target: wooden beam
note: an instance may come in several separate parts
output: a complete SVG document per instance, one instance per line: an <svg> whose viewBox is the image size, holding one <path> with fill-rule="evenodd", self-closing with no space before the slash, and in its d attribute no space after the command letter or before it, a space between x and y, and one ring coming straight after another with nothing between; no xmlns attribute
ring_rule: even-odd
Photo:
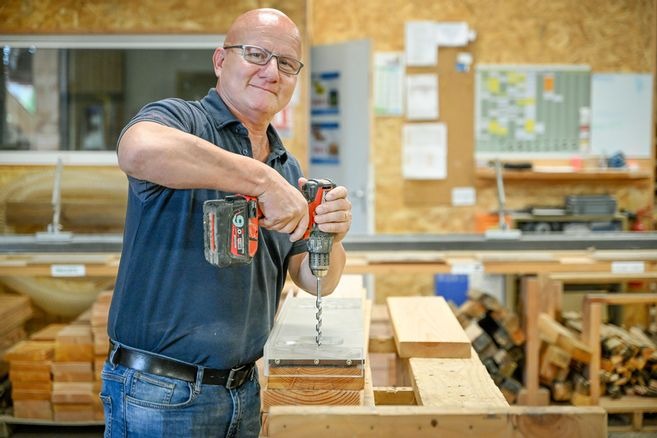
<svg viewBox="0 0 657 438"><path fill-rule="evenodd" d="M387 302L398 354L401 358L418 357L449 358L465 358L470 357L471 351L470 341L443 297L420 297L388 297Z"/></svg>
<svg viewBox="0 0 657 438"><path fill-rule="evenodd" d="M276 406L271 409L268 420L268 432L270 437L330 437L349 436L382 438L387 437L432 437L451 438L474 437L498 438L571 437L607 437L607 415L605 410L599 407L567 407L563 406L490 408L485 409L442 408L419 406L339 407Z"/></svg>
<svg viewBox="0 0 657 438"><path fill-rule="evenodd" d="M528 405L533 406L541 404L543 401L539 395L539 357L540 343L537 320L538 320L540 302L539 297L539 280L535 277L523 277L522 282L523 326L526 335L525 352L525 357L524 380L525 391L523 395L523 402Z"/></svg>
<svg viewBox="0 0 657 438"><path fill-rule="evenodd" d="M446 407L482 408L493 407L509 407L507 401L491 378L488 372L474 351L469 359L439 359L413 358L409 359L413 387L417 404L425 406Z"/></svg>
<svg viewBox="0 0 657 438"><path fill-rule="evenodd" d="M336 389L355 390L359 390L363 389L365 384L364 380L361 376L355 377L331 377L319 376L315 377L301 376L282 376L270 375L267 379L267 389L298 389L321 390L332 390Z"/></svg>
<svg viewBox="0 0 657 438"><path fill-rule="evenodd" d="M601 359L600 355L601 351L600 340L601 308L601 303L597 302L589 302L585 298L583 309L583 328L582 339L587 343L591 350L591 359L588 365L590 385L590 398L591 404L597 405L600 397L600 363Z"/></svg>
<svg viewBox="0 0 657 438"><path fill-rule="evenodd" d="M393 336L376 336L370 335L368 349L369 353L396 353L397 351L394 338Z"/></svg>
<svg viewBox="0 0 657 438"><path fill-rule="evenodd" d="M585 299L587 302L619 305L630 304L657 304L657 293L624 293L602 294L592 293L586 295Z"/></svg>
<svg viewBox="0 0 657 438"><path fill-rule="evenodd" d="M374 387L375 406L392 405L416 405L415 395L412 387L400 387L393 386L389 387Z"/></svg>
<svg viewBox="0 0 657 438"><path fill-rule="evenodd" d="M261 393L262 397L262 408L263 412L269 412L272 406L289 405L361 405L363 401L363 391L353 390L298 390L294 389L274 390L265 387Z"/></svg>

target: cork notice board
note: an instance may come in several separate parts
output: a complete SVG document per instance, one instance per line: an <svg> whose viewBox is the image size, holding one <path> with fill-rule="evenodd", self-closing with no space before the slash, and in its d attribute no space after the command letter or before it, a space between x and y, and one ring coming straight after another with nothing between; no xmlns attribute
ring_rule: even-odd
<svg viewBox="0 0 657 438"><path fill-rule="evenodd" d="M474 162L474 70L472 66L469 72L459 72L456 68L456 63L458 52L472 52L472 45L465 47L448 47L439 49L438 62L438 67L407 67L407 74L424 73L438 73L439 101L439 122L445 123L447 127L447 178L442 180L403 180L403 191L405 198L405 204L409 206L423 206L445 204L451 204L451 195L453 187L474 186L475 167Z"/></svg>

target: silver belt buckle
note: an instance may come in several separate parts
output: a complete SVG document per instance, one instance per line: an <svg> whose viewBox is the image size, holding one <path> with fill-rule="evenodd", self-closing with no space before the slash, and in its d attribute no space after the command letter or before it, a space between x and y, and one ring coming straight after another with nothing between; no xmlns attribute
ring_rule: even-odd
<svg viewBox="0 0 657 438"><path fill-rule="evenodd" d="M228 389L234 389L238 387L244 381L240 382L237 382L236 376L237 372L241 371L245 368L245 364L241 366L236 368L231 368L225 386Z"/></svg>

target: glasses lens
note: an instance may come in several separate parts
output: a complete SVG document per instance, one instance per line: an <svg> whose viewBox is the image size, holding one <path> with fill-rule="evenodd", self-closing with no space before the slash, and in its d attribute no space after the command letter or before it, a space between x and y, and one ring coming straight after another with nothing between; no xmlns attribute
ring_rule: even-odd
<svg viewBox="0 0 657 438"><path fill-rule="evenodd" d="M262 48L255 46L245 46L243 48L243 56L246 61L258 65L264 65L268 63L272 55L272 53ZM276 55L278 63L278 69L284 73L296 75L300 70L302 66L301 62L291 57Z"/></svg>
<svg viewBox="0 0 657 438"><path fill-rule="evenodd" d="M243 55L245 60L254 64L261 65L266 64L269 59L270 55L268 52L261 48L253 46L244 46L243 51Z"/></svg>
<svg viewBox="0 0 657 438"><path fill-rule="evenodd" d="M301 67L301 62L295 59L283 56L278 56L278 68L285 73L292 74L297 74Z"/></svg>

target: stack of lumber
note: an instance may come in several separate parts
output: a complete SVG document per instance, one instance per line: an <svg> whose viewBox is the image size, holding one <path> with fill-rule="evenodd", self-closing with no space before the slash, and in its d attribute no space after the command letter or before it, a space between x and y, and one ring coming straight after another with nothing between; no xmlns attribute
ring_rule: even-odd
<svg viewBox="0 0 657 438"><path fill-rule="evenodd" d="M407 366L416 405L426 406L473 409L485 406L490 407L509 407L505 397L493 382L489 374L475 352L466 334L444 298L439 296L422 297L388 297L387 302L397 350L403 366Z"/></svg>
<svg viewBox="0 0 657 438"><path fill-rule="evenodd" d="M525 337L519 323L519 319L517 315L503 307L496 298L488 294L472 290L468 293L469 299L454 311L457 318L482 362L508 402L514 404L522 387L520 374L521 370L520 364L524 357L524 351L522 347Z"/></svg>
<svg viewBox="0 0 657 438"><path fill-rule="evenodd" d="M32 308L30 302L29 297L21 295L4 293L0 293L0 359L6 351L6 350L19 341L26 339L27 337L24 327L25 322L32 316ZM5 361L0 364L0 377L6 374L8 367Z"/></svg>
<svg viewBox="0 0 657 438"><path fill-rule="evenodd" d="M94 385L93 365L94 355L94 347L89 317L90 313L86 312L72 323L61 329L56 337L55 343L54 360L52 364L53 384L52 402L53 406L53 418L57 421L90 421L95 419L95 412L99 411L97 391Z"/></svg>
<svg viewBox="0 0 657 438"><path fill-rule="evenodd" d="M332 295L324 300L324 316L323 339L328 342L320 347L314 345L315 323L315 298L304 294L299 296L288 295L279 312L265 351L264 362L266 367L261 395L262 401L262 435L267 436L268 415L272 407L289 405L304 406L359 406L373 402L373 395L371 391L371 376L368 364L349 359L352 342L365 346L363 336L364 321L363 306L354 304L363 298L360 295L356 298ZM331 344L331 337L336 339L346 334L352 335L353 339L343 338L338 344ZM360 318L352 317L359 312Z"/></svg>
<svg viewBox="0 0 657 438"><path fill-rule="evenodd" d="M539 336L542 341L539 360L539 382L550 390L551 397L554 401L565 402L570 402L575 405L590 405L590 384L585 371L587 365L591 360L591 348L580 340L579 335L555 320L545 313L540 313L538 322Z"/></svg>
<svg viewBox="0 0 657 438"><path fill-rule="evenodd" d="M5 354L5 360L9 361L10 372L9 376L13 390L14 416L18 418L47 419L58 421L90 421L103 419L103 408L98 396L101 384L100 375L108 350L107 321L112 292L108 291L99 294L91 308L77 317L74 321L68 324L51 324L30 336L30 340L17 343Z"/></svg>
<svg viewBox="0 0 657 438"><path fill-rule="evenodd" d="M312 349L317 348L318 355L322 351L335 351L336 362L340 362L339 357L339 349L329 345L314 347L314 337L313 336L299 337L300 346L296 347L293 342L289 349L291 358L295 356L295 348L301 351L307 350L307 360L299 360L308 364L292 364L288 366L278 366L272 363L268 366L265 386L262 396L263 411L267 413L271 406L281 405L362 405L365 379L362 367L351 365L342 360L342 365L338 365L329 360L323 365L324 360L314 359ZM314 298L307 296L287 297L268 342L292 342L283 333L277 338L278 329L284 327L297 327L311 335L315 334L314 319ZM344 314L340 310L348 309L347 298L331 297L324 300L324 313L332 313L337 323ZM331 339L330 328L325 326L323 330L325 339ZM362 324L362 320L358 321L342 320L345 325ZM297 317L300 313L308 317L302 321ZM304 345L312 340L312 346Z"/></svg>
<svg viewBox="0 0 657 438"><path fill-rule="evenodd" d="M54 355L54 342L45 340L23 340L11 347L5 354L5 360L9 362L9 375L12 387L12 395L15 417L21 418L52 420L52 413L51 398L53 385L51 375L51 365Z"/></svg>
<svg viewBox="0 0 657 438"><path fill-rule="evenodd" d="M351 368L307 367L299 367L293 368L270 368L262 396L264 412L268 412L270 407L276 405L361 405L363 400L364 378L362 369Z"/></svg>
<svg viewBox="0 0 657 438"><path fill-rule="evenodd" d="M96 381L100 381L102 369L108 353L109 347L109 338L107 328L109 309L113 291L109 290L100 293L93 304L91 310L91 328L93 337L94 351L94 376Z"/></svg>

